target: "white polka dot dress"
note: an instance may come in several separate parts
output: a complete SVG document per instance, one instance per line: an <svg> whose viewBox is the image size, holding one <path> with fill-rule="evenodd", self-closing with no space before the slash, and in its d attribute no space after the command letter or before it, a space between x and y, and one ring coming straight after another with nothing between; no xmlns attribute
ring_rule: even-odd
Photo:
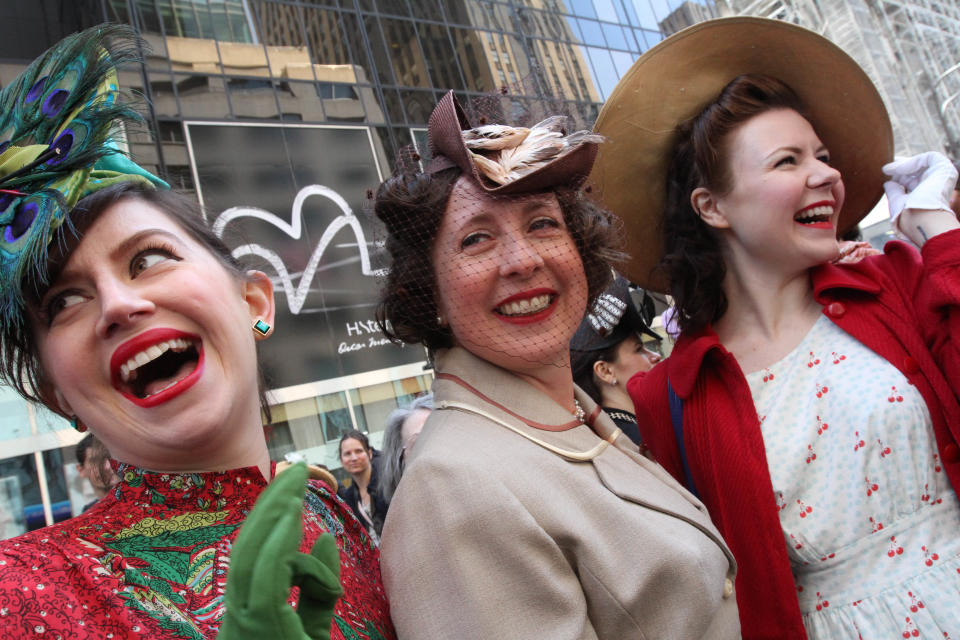
<svg viewBox="0 0 960 640"><path fill-rule="evenodd" d="M797 348L774 366L746 375L760 419L767 458L805 626L811 639L960 638L960 505L939 462L930 416L921 395L896 368L822 316Z"/></svg>

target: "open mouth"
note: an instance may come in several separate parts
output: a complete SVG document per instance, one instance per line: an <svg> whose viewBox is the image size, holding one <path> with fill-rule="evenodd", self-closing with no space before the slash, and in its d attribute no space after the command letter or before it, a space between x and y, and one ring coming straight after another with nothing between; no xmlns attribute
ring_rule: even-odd
<svg viewBox="0 0 960 640"><path fill-rule="evenodd" d="M544 294L525 299L517 300L505 303L495 308L495 310L498 314L509 317L517 317L530 316L538 313L548 308L556 297L554 294Z"/></svg>
<svg viewBox="0 0 960 640"><path fill-rule="evenodd" d="M546 318L552 314L558 303L559 295L553 290L546 288L540 288L511 296L500 302L493 310L496 317L503 322L518 325L536 323Z"/></svg>
<svg viewBox="0 0 960 640"><path fill-rule="evenodd" d="M824 223L830 223L834 212L834 207L831 205L817 205L805 209L799 212L795 217L795 221L804 225L821 225Z"/></svg>
<svg viewBox="0 0 960 640"><path fill-rule="evenodd" d="M146 332L132 339L117 349L110 363L115 387L129 399L140 406L155 406L183 392L197 380L202 369L203 355L202 343L199 338L173 330L161 329Z"/></svg>
<svg viewBox="0 0 960 640"><path fill-rule="evenodd" d="M195 343L184 339L172 339L152 346L138 353L121 366L121 380L131 393L141 399L154 395L172 386L190 374L196 367L199 360L199 352Z"/></svg>

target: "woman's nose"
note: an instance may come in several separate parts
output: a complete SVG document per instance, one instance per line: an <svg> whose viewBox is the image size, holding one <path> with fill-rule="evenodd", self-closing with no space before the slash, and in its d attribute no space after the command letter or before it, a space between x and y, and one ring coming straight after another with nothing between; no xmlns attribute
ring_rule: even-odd
<svg viewBox="0 0 960 640"><path fill-rule="evenodd" d="M111 280L98 283L98 294L100 302L100 316L97 322L96 331L99 337L107 338L118 328L130 325L143 316L152 313L155 309L154 303L142 295L138 289L118 280Z"/></svg>
<svg viewBox="0 0 960 640"><path fill-rule="evenodd" d="M512 234L505 237L500 254L500 269L501 275L517 275L523 277L528 276L544 265L544 261L537 247L525 236L518 234Z"/></svg>
<svg viewBox="0 0 960 640"><path fill-rule="evenodd" d="M841 174L837 169L827 163L817 159L813 168L810 173L808 180L808 185L812 188L817 188L825 186L832 186L841 180Z"/></svg>

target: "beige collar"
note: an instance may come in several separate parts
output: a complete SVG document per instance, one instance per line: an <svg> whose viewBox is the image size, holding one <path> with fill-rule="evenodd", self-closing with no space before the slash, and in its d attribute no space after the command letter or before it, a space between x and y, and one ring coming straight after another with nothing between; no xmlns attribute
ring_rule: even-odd
<svg viewBox="0 0 960 640"><path fill-rule="evenodd" d="M436 353L435 361L434 403L436 409L462 411L483 417L502 426L564 458L577 461L590 461L616 441L621 432L607 415L579 388L575 387L575 396L586 412L588 424L583 424L570 413L540 391L510 372L477 357L464 349L456 347Z"/></svg>

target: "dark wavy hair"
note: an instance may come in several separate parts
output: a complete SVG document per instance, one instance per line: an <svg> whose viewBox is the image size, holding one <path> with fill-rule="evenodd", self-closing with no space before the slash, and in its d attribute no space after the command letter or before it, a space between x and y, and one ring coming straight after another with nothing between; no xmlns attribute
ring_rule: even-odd
<svg viewBox="0 0 960 640"><path fill-rule="evenodd" d="M612 363L617 363L619 345L628 337L630 333L624 333L623 339L612 345L600 350L587 351L571 349L571 364L574 382L598 404L602 405L602 393L595 380L594 369L595 362L602 361Z"/></svg>
<svg viewBox="0 0 960 640"><path fill-rule="evenodd" d="M21 286L28 311L24 322L5 325L0 332L0 380L13 387L23 398L41 403L56 413L63 414L53 395L53 386L42 368L33 324L39 321L36 311L42 298L94 222L111 206L121 201L138 200L158 208L184 229L191 238L210 252L226 270L239 280L247 279L248 275L227 246L205 223L199 204L187 195L167 190L162 190L134 182L124 182L95 192L79 201L70 214L70 225L64 224L57 231L50 245L47 264L49 276L42 282L35 278L26 278ZM268 423L271 415L265 392L265 382L262 371L258 371L260 404Z"/></svg>
<svg viewBox="0 0 960 640"><path fill-rule="evenodd" d="M388 234L385 247L391 259L390 270L383 287L376 313L378 324L386 336L398 343L422 344L431 352L453 346L453 335L448 326L438 326L437 285L431 257L433 244L454 185L461 174L460 168L454 167L434 174L398 171L380 185L376 193L374 213L385 225ZM612 280L611 265L623 259L619 218L590 201L581 191L557 186L551 191L557 196L566 226L573 237L584 267L588 288L588 307Z"/></svg>
<svg viewBox="0 0 960 640"><path fill-rule="evenodd" d="M657 269L667 274L669 289L678 310L677 321L682 331L696 331L717 320L727 311L727 298L722 286L726 270L717 234L701 218L691 203L691 194L697 187L705 187L717 194L729 193L733 180L727 156L729 135L745 122L759 114L775 109L791 109L806 117L801 101L794 91L777 79L767 76L750 74L738 76L725 87L716 100L695 117L679 125L669 164L663 225L664 253Z"/></svg>

